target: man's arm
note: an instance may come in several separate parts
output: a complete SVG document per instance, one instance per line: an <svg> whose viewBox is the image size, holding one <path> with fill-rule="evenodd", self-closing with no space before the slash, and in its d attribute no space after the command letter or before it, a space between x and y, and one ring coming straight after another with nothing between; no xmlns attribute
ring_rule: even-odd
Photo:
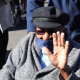
<svg viewBox="0 0 80 80"><path fill-rule="evenodd" d="M66 80L68 79L71 69L70 68L67 64L68 52L69 47L69 43L67 40L65 43L64 37L64 33L59 34L61 33L59 32L57 32L57 36L54 32L53 35L53 42L54 48L53 52L54 54L51 53L48 49L44 47L43 49L48 56L53 65L57 68L58 68L59 71L63 78Z"/></svg>
<svg viewBox="0 0 80 80"><path fill-rule="evenodd" d="M69 66L67 65L65 69L58 69L60 73L60 77L59 75L60 80L65 79L66 80L67 80L71 72L71 70ZM63 79L61 79L61 78L62 78Z"/></svg>

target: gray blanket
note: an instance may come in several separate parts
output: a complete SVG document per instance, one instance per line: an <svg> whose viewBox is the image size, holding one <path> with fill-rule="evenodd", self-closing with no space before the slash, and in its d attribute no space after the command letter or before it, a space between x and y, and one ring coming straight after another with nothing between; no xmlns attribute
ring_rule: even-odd
<svg viewBox="0 0 80 80"><path fill-rule="evenodd" d="M39 61L40 59L40 55L41 51L37 45L36 46L35 39L35 33L32 33L28 35L22 39L20 41L16 47L16 48L13 49L10 54L6 63L2 69L0 71L0 80L59 80L59 74L60 74L57 68L51 64L50 65L43 69L41 69L41 66ZM71 74L69 76L68 80L80 80L80 49L78 49L78 46L77 42L75 47L74 43L70 42L70 44L74 45L72 47L74 48L71 48L68 58L68 65L70 66L71 70Z"/></svg>

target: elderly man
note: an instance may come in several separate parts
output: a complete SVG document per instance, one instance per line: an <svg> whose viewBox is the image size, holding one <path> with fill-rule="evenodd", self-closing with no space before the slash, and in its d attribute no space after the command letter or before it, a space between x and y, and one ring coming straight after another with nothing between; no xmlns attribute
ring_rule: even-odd
<svg viewBox="0 0 80 80"><path fill-rule="evenodd" d="M36 26L36 30L35 33L31 33L27 35L27 36L20 40L19 44L14 48L10 54L6 63L0 72L0 80L80 80L80 49L77 48L80 48L77 43L70 40L68 34L66 36L67 30L64 28L67 23L68 23L69 19L69 15L65 13L59 9L53 6L49 7L42 7L38 8L33 11L33 16L32 14L34 25ZM68 39L68 40L66 39L67 37ZM65 36L65 40L64 38Z"/></svg>

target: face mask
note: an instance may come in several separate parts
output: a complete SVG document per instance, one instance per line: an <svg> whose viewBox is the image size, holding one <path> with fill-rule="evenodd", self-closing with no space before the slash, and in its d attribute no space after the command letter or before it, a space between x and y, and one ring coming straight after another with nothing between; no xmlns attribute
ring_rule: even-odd
<svg viewBox="0 0 80 80"><path fill-rule="evenodd" d="M42 50L43 46L44 47L48 48L53 54L53 40L52 39L50 40L45 40L39 39L36 37L35 41L37 45L38 45L41 50Z"/></svg>

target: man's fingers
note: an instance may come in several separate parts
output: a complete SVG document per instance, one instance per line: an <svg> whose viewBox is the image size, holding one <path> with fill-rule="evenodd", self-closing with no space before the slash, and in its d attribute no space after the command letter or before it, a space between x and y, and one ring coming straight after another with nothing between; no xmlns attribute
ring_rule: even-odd
<svg viewBox="0 0 80 80"><path fill-rule="evenodd" d="M65 33L61 33L61 47L65 47L64 44L65 46L64 34Z"/></svg>
<svg viewBox="0 0 80 80"><path fill-rule="evenodd" d="M56 52L53 54L50 52L48 48L44 47L42 49L48 57L51 62L54 66L56 66L58 62L57 61L57 53Z"/></svg>
<svg viewBox="0 0 80 80"><path fill-rule="evenodd" d="M53 34L53 43L54 47L57 46L57 36L54 32Z"/></svg>
<svg viewBox="0 0 80 80"><path fill-rule="evenodd" d="M57 32L58 40L58 46L61 47L61 35L59 31Z"/></svg>
<svg viewBox="0 0 80 80"><path fill-rule="evenodd" d="M52 54L48 48L44 47L42 49L48 57L52 56Z"/></svg>
<svg viewBox="0 0 80 80"><path fill-rule="evenodd" d="M69 41L66 41L65 45L65 49L66 55L67 55L69 47Z"/></svg>

